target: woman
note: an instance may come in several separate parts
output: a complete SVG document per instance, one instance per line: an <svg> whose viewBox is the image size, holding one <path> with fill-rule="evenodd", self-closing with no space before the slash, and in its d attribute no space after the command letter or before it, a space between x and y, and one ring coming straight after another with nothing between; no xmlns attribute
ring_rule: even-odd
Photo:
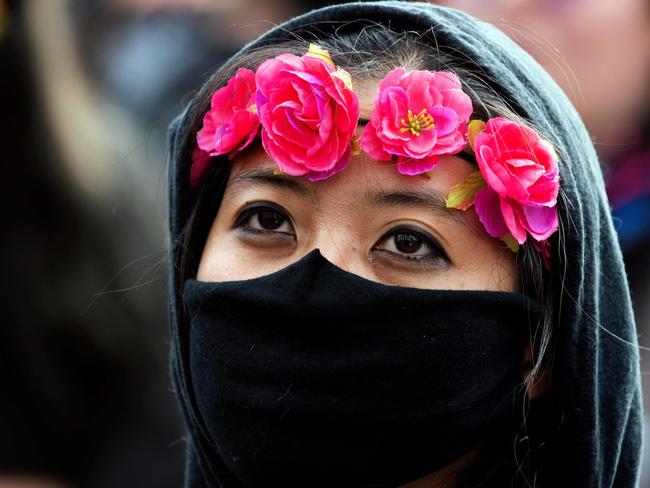
<svg viewBox="0 0 650 488"><path fill-rule="evenodd" d="M538 65L496 29L454 10L416 3L370 2L325 8L291 20L245 47L211 77L171 129L170 189L172 365L177 392L189 429L187 484L193 486L635 486L640 445L640 396L638 354L628 289L597 162L588 134L565 96Z"/></svg>

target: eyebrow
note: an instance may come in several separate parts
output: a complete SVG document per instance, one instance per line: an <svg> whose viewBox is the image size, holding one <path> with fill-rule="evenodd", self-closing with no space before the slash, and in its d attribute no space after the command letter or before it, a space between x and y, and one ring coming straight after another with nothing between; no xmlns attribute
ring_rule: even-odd
<svg viewBox="0 0 650 488"><path fill-rule="evenodd" d="M367 191L364 196L366 202L369 206L388 208L393 207L423 207L433 211L448 219L465 224L463 213L446 207L446 196L441 192L432 188L423 189L399 189L383 191ZM302 196L313 196L314 192L312 188L299 181L294 177L283 173L277 174L270 168L253 168L241 172L231 180L230 185L233 187L250 184L259 184L287 190Z"/></svg>
<svg viewBox="0 0 650 488"><path fill-rule="evenodd" d="M446 204L446 196L441 192L431 188L426 189L410 190L402 189L394 191L366 192L366 200L371 206L382 207L424 207L437 213L444 217L465 225L465 221L463 213L447 207Z"/></svg>
<svg viewBox="0 0 650 488"><path fill-rule="evenodd" d="M313 190L309 188L291 176L282 173L276 174L273 169L265 168L254 168L249 170L245 170L241 172L231 180L230 185L234 187L249 183L267 185L288 190L301 195L313 195Z"/></svg>

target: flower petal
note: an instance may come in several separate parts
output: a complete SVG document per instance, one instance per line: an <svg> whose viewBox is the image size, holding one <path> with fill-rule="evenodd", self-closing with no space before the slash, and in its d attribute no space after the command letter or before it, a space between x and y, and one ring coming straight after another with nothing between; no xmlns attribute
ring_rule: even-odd
<svg viewBox="0 0 650 488"><path fill-rule="evenodd" d="M508 229L519 244L523 244L526 240L526 229L516 215L515 208L503 199L500 199L500 203L501 213Z"/></svg>
<svg viewBox="0 0 650 488"><path fill-rule="evenodd" d="M508 232L508 228L504 220L501 210L499 197L497 193L488 188L484 188L475 194L475 211L480 221L488 233L493 237L499 238Z"/></svg>
<svg viewBox="0 0 650 488"><path fill-rule="evenodd" d="M432 155L427 157L418 159L399 156L397 160L397 169L401 174L412 175L416 175L424 173L434 168L439 162L439 155Z"/></svg>
<svg viewBox="0 0 650 488"><path fill-rule="evenodd" d="M382 141L377 136L377 132L372 123L368 123L364 128L361 136L360 143L361 149L375 159L380 160L390 160L392 155L385 151Z"/></svg>
<svg viewBox="0 0 650 488"><path fill-rule="evenodd" d="M525 217L526 227L528 231L535 240L540 241L545 240L557 230L558 226L558 219L557 210L555 207L539 206L525 206L521 208Z"/></svg>
<svg viewBox="0 0 650 488"><path fill-rule="evenodd" d="M336 163L331 169L323 171L311 171L305 174L310 181L318 181L326 179L343 170L347 167L351 158L351 149L349 145L348 148L343 155Z"/></svg>

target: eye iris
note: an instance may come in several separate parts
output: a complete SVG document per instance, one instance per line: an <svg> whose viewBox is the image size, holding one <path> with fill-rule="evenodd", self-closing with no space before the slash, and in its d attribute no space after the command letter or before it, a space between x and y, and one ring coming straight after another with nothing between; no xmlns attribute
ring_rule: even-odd
<svg viewBox="0 0 650 488"><path fill-rule="evenodd" d="M401 252L406 253L413 253L417 251L421 246L422 242L421 238L415 235L411 234L401 233L395 234L395 245L397 249Z"/></svg>
<svg viewBox="0 0 650 488"><path fill-rule="evenodd" d="M258 219L260 224L263 228L268 230L272 230L276 229L281 226L285 219L283 215L277 211L269 210L260 210L258 213Z"/></svg>

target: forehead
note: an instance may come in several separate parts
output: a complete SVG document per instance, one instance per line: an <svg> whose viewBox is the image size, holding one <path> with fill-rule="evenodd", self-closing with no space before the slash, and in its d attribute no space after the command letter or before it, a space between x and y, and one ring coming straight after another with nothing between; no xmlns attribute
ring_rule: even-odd
<svg viewBox="0 0 650 488"><path fill-rule="evenodd" d="M363 120L369 120L371 116L375 95L378 88L378 82L374 82L365 80L359 81L354 81L354 89L359 98L359 117Z"/></svg>
<svg viewBox="0 0 650 488"><path fill-rule="evenodd" d="M237 180L240 175L249 173L254 169L256 173L282 176L285 179L293 179L311 192L325 194L338 188L350 185L358 189L360 185L369 188L384 188L388 186L396 186L413 189L434 189L445 191L463 179L478 168L465 159L456 155L441 156L439 164L426 174L416 175L405 175L398 172L394 161L384 161L376 160L363 152L352 157L348 166L342 171L324 180L312 182L303 176L293 176L279 173L277 164L270 158L259 144L255 144L250 150L238 155L234 159L229 181Z"/></svg>
<svg viewBox="0 0 650 488"><path fill-rule="evenodd" d="M344 170L324 180L312 182L307 177L279 174L278 166L257 142L248 151L238 154L234 159L226 195L245 190L250 194L251 187L264 187L293 191L294 195L324 204L357 208L362 205L387 206L407 208L427 207L452 220L466 224L464 213L446 208L445 197L451 187L464 180L466 176L477 169L476 163L467 161L473 159L464 154L440 156L439 164L426 174L416 175L403 175L397 170L396 161L386 161L376 160L363 151L353 156ZM366 123L370 119L379 82L371 80L354 80L354 89L359 98L359 124L356 129L356 135L360 138Z"/></svg>

